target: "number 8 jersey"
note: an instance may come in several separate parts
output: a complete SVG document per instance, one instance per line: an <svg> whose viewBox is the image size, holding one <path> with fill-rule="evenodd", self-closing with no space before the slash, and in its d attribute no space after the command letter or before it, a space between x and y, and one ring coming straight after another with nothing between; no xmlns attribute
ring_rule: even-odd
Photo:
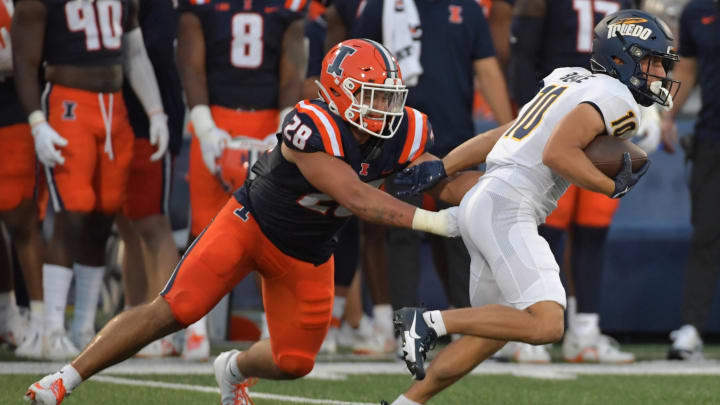
<svg viewBox="0 0 720 405"><path fill-rule="evenodd" d="M253 110L276 109L279 90L279 70L283 36L286 30L291 23L304 17L307 0L179 0L179 11L193 13L201 21L205 43L207 85L210 104L234 109Z"/></svg>
<svg viewBox="0 0 720 405"><path fill-rule="evenodd" d="M554 129L565 116L581 103L587 103L594 107L603 118L606 135L627 139L636 134L639 123L639 108L631 93L625 85L616 79L604 74L593 74L584 68L560 68L555 70L543 80L541 89L532 100L522 107L516 120L497 142L487 157L487 171L484 177L495 177L505 181L535 203L536 214L540 223L556 207L557 201L567 189L570 183L542 163L542 155L546 144Z"/></svg>
<svg viewBox="0 0 720 405"><path fill-rule="evenodd" d="M47 65L102 66L121 64L123 56L122 51L122 37L128 20L130 4L129 0L98 0L93 2L76 0L43 0L47 10L47 18L44 42L44 54Z"/></svg>

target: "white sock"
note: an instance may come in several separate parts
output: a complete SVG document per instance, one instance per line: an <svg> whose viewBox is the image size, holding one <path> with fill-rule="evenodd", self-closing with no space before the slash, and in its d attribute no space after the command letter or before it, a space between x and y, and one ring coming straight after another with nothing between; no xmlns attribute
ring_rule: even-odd
<svg viewBox="0 0 720 405"><path fill-rule="evenodd" d="M237 361L237 356L241 353L239 352L231 356L228 362L226 369L226 373L227 378L232 384L236 384L242 382L245 378L239 369Z"/></svg>
<svg viewBox="0 0 720 405"><path fill-rule="evenodd" d="M589 335L596 335L600 333L599 324L599 314L595 313L577 313L573 325L573 330L576 334L588 336Z"/></svg>
<svg viewBox="0 0 720 405"><path fill-rule="evenodd" d="M191 331L198 335L208 336L207 335L207 318L208 317L204 316L194 323L188 326L186 330Z"/></svg>
<svg viewBox="0 0 720 405"><path fill-rule="evenodd" d="M409 399L403 395L401 395L394 401L393 401L391 405L421 405L420 403L413 401Z"/></svg>
<svg viewBox="0 0 720 405"><path fill-rule="evenodd" d="M58 265L50 264L43 264L43 286L45 306L45 332L48 333L58 329L64 329L65 312L68 293L74 272L69 268Z"/></svg>
<svg viewBox="0 0 720 405"><path fill-rule="evenodd" d="M438 337L443 336L447 334L446 328L440 310L434 310L432 311L427 311L423 313L423 317L428 326L435 330L438 336Z"/></svg>
<svg viewBox="0 0 720 405"><path fill-rule="evenodd" d="M67 393L71 393L83 380L75 368L68 364L61 369L59 373L60 373Z"/></svg>
<svg viewBox="0 0 720 405"><path fill-rule="evenodd" d="M30 324L31 328L33 328L37 330L41 330L44 316L44 302L39 300L30 300Z"/></svg>
<svg viewBox="0 0 720 405"><path fill-rule="evenodd" d="M332 310L332 317L338 319L342 319L343 316L345 311L346 301L346 297L336 296L334 298Z"/></svg>
<svg viewBox="0 0 720 405"><path fill-rule="evenodd" d="M392 324L393 315L392 306L389 304L381 304L373 306L373 318L376 324L380 326L382 330L393 330L393 322Z"/></svg>
<svg viewBox="0 0 720 405"><path fill-rule="evenodd" d="M5 330L6 326L11 315L12 310L16 304L14 290L11 290L6 292L0 293L0 330Z"/></svg>
<svg viewBox="0 0 720 405"><path fill-rule="evenodd" d="M73 267L76 275L75 303L73 320L71 330L78 333L88 330L95 332L94 323L105 270L105 266L91 266L75 263Z"/></svg>

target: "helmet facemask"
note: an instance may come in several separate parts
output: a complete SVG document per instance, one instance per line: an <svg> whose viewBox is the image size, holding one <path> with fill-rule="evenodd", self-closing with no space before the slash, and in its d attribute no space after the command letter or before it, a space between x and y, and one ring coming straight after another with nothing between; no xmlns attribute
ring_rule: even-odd
<svg viewBox="0 0 720 405"><path fill-rule="evenodd" d="M659 52L648 50L637 44L633 44L623 48L635 64L634 72L628 81L628 87L635 96L638 103L645 106L649 106L655 103L669 110L673 104L673 100L680 88L680 82L672 79L668 76L674 65L679 59L676 54L669 52ZM649 72L653 63L653 59L660 59L665 72L665 76L659 76ZM650 58L644 71L641 62L645 57ZM621 34L617 33L618 38L625 44L627 44Z"/></svg>
<svg viewBox="0 0 720 405"><path fill-rule="evenodd" d="M397 130L401 122L405 103L408 91L400 79L386 79L385 84L378 84L359 81L349 77L344 80L341 87L347 97L352 100L350 105L345 111L345 118L350 123L368 134L385 139L391 138Z"/></svg>

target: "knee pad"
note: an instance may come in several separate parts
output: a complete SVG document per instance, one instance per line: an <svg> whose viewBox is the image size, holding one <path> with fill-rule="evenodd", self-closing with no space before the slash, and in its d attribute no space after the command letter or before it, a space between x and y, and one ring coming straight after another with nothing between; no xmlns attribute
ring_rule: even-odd
<svg viewBox="0 0 720 405"><path fill-rule="evenodd" d="M305 354L295 353L290 354L281 354L277 357L276 364L281 371L299 378L304 376L310 373L314 366L314 358Z"/></svg>

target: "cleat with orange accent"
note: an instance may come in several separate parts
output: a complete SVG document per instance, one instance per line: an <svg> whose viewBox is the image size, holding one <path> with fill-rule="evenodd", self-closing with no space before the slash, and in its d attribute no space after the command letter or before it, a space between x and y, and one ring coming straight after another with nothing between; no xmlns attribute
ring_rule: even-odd
<svg viewBox="0 0 720 405"><path fill-rule="evenodd" d="M216 381L220 387L221 399L221 405L254 405L249 393L247 390L257 382L257 378L247 378L239 383L233 383L227 371L227 364L232 359L236 359L235 354L240 352L237 350L230 351L221 353L215 360L213 364Z"/></svg>
<svg viewBox="0 0 720 405"><path fill-rule="evenodd" d="M190 328L186 329L186 335L182 353L182 357L184 360L199 361L206 361L209 359L210 351L210 343L207 335L198 333Z"/></svg>
<svg viewBox="0 0 720 405"><path fill-rule="evenodd" d="M33 405L59 405L70 392L67 392L60 372L56 372L43 378L29 387L24 398Z"/></svg>

